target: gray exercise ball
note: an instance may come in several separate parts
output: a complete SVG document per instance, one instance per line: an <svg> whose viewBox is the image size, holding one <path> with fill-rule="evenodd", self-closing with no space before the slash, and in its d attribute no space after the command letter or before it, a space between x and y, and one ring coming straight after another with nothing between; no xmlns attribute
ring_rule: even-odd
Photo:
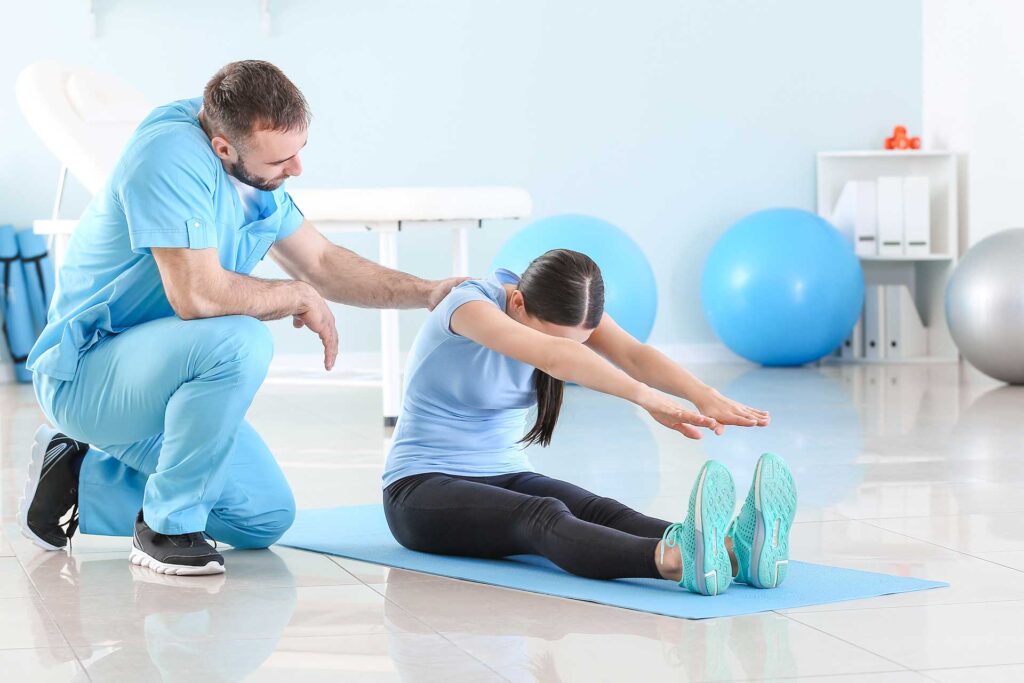
<svg viewBox="0 0 1024 683"><path fill-rule="evenodd" d="M953 272L946 290L946 316L953 339L963 355L971 364L989 376L1011 384L1024 384L1024 229L1011 229L989 236L970 248Z"/></svg>

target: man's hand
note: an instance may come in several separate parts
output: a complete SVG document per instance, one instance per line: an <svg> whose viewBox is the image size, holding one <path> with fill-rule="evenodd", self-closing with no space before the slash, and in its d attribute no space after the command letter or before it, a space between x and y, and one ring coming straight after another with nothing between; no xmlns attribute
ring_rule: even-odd
<svg viewBox="0 0 1024 683"><path fill-rule="evenodd" d="M327 371L331 370L334 366L338 352L339 342L335 319L326 302L312 286L306 284L304 288L303 305L301 310L293 316L293 324L295 328L307 327L319 336L324 347L324 366Z"/></svg>
<svg viewBox="0 0 1024 683"><path fill-rule="evenodd" d="M448 294L455 286L470 279L469 277L454 277L441 280L429 282L430 287L428 294L427 308L432 311Z"/></svg>

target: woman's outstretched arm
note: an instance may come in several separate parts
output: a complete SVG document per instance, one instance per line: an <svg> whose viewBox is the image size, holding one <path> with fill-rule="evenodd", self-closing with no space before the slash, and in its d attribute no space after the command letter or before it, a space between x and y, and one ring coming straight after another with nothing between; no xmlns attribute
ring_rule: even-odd
<svg viewBox="0 0 1024 683"><path fill-rule="evenodd" d="M450 326L452 331L495 351L535 367L557 379L574 382L583 386L630 401L645 409L659 423L695 440L701 438L700 426L720 434L722 428L714 418L687 410L668 397L617 368L586 346L576 341L543 333L518 323L494 306L485 302L471 301L457 308L451 317Z"/></svg>
<svg viewBox="0 0 1024 683"><path fill-rule="evenodd" d="M722 396L718 391L702 382L691 373L654 348L638 341L619 326L609 315L605 314L599 325L585 344L636 380L659 390L692 402L702 414L713 417L722 425L753 426L766 426L771 420L768 412L747 406Z"/></svg>

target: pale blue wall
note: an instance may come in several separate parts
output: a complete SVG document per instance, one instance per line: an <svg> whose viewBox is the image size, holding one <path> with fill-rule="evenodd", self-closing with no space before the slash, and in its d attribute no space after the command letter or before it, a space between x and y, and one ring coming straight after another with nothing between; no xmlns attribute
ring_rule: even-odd
<svg viewBox="0 0 1024 683"><path fill-rule="evenodd" d="M921 0L640 0L628 3L590 0L440 0L436 1L272 0L273 32L269 39L260 32L257 0L97 1L98 36L87 36L85 0L3 1L4 38L0 46L0 222L26 223L49 210L57 164L23 121L14 101L13 82L22 65L47 58L92 64L132 82L156 103L199 94L208 76L228 60L257 57L277 62L304 91L315 110L304 181L315 185L520 185L532 192L538 216L570 211L596 214L625 228L648 254L658 279L662 305L652 340L664 344L714 341L700 313L697 288L702 261L716 236L743 213L769 206L814 206L814 153L821 149L875 147L897 121L918 131L921 118ZM409 235L399 255L409 271L441 276L448 244ZM376 316L366 311L340 312L343 350L371 350L377 343ZM472 237L472 268L480 273L513 226L499 225ZM315 338L282 325L275 328L280 352L316 351ZM345 243L372 256L376 243L360 235ZM407 312L402 319L406 342L422 316ZM82 206L81 190L70 205Z"/></svg>

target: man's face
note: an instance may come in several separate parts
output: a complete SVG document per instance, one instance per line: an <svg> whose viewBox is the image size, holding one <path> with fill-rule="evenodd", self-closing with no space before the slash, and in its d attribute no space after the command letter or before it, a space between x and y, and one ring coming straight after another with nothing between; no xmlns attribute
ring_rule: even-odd
<svg viewBox="0 0 1024 683"><path fill-rule="evenodd" d="M225 160L228 172L241 182L261 190L268 191L276 190L287 178L301 175L302 169L299 153L306 143L308 132L306 128L295 131L260 130L251 134L245 144L235 148L234 160Z"/></svg>

